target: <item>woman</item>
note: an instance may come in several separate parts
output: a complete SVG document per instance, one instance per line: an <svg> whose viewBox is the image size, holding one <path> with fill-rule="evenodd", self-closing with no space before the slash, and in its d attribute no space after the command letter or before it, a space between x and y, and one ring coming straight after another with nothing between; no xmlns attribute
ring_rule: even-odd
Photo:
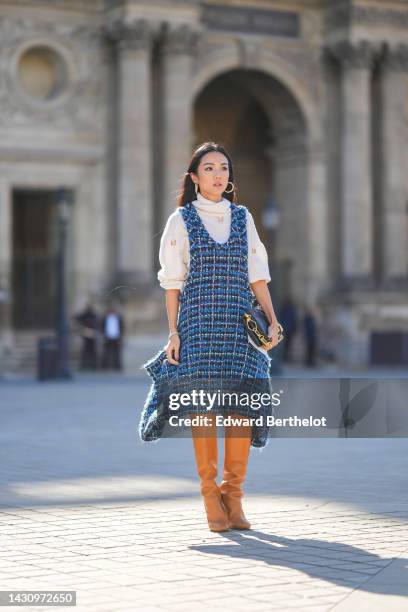
<svg viewBox="0 0 408 612"><path fill-rule="evenodd" d="M145 442L159 439L170 419L169 394L181 388L209 390L233 389L253 388L255 380L259 391L270 390L268 351L278 343L277 321L267 286L269 275L266 251L257 234L252 216L245 206L235 204L236 200L232 162L225 148L213 142L206 142L197 148L190 161L178 199L179 206L169 217L161 240L160 259L162 267L158 274L159 282L166 290L166 305L170 331L167 346L143 365L153 381L143 409L139 429L140 438ZM250 447L266 447L268 428L265 418L272 408L254 409L237 401L231 405L215 401L210 406L192 401L177 408L178 418L186 415L197 418L191 424L194 451L209 528L213 531L224 531L230 528L249 529L250 525L244 514L241 503ZM243 314L252 307L254 295L268 317L270 343L260 349L250 340L243 322ZM234 417L225 426L225 452L223 481L217 486L217 419L219 415ZM261 422L249 421L243 417L261 417ZM199 419L200 414L208 417L205 421Z"/></svg>

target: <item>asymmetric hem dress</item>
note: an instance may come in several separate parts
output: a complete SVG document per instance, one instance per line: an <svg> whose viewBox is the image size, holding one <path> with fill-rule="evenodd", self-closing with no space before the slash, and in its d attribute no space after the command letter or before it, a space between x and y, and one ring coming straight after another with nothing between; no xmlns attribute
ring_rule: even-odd
<svg viewBox="0 0 408 612"><path fill-rule="evenodd" d="M216 242L209 234L193 204L189 201L180 211L187 229L190 248L190 269L183 289L179 295L179 307L177 327L180 337L179 365L168 363L165 349L160 349L154 356L141 366L153 380L142 410L138 429L141 440L146 442L159 440L168 429L170 417L175 415L179 418L199 414L238 414L252 419L251 447L261 448L267 446L270 427L267 417L274 414L272 402L272 388L269 373L271 359L267 353L257 350L249 341L247 331L243 322L243 314L255 305L248 277L248 243L246 219L246 207L231 202L231 222L229 239L223 243ZM169 400L169 396L177 391L192 394L192 390L201 390L213 396L212 406L195 400L174 406Z"/></svg>

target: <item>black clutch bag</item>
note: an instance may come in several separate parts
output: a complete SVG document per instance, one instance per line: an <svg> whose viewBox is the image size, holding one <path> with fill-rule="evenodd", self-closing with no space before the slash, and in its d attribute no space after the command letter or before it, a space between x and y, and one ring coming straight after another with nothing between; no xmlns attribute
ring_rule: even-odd
<svg viewBox="0 0 408 612"><path fill-rule="evenodd" d="M258 347L270 343L270 339L268 335L269 321L261 306L257 305L243 315L243 320L249 336L255 343ZM282 326L278 322L278 343L284 338Z"/></svg>

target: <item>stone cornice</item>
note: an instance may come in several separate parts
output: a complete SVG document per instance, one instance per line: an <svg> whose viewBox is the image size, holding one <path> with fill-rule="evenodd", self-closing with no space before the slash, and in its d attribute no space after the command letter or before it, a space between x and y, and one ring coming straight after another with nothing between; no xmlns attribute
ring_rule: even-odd
<svg viewBox="0 0 408 612"><path fill-rule="evenodd" d="M376 7L353 6L351 13L353 22L366 25L390 25L398 27L408 27L408 10L406 11L388 9L384 9Z"/></svg>
<svg viewBox="0 0 408 612"><path fill-rule="evenodd" d="M161 43L160 49L162 54L179 54L194 55L197 51L202 35L201 31L186 24L183 24L175 26L171 26L167 23L163 25L160 41Z"/></svg>
<svg viewBox="0 0 408 612"><path fill-rule="evenodd" d="M329 28L346 28L352 25L377 26L393 26L399 28L408 28L408 10L388 9L370 6L362 6L354 5L348 0L335 0L332 6L328 9L326 17L326 23Z"/></svg>
<svg viewBox="0 0 408 612"><path fill-rule="evenodd" d="M61 146L54 146L48 145L40 147L34 143L15 146L4 144L0 144L0 161L6 163L25 162L33 160L50 163L56 162L88 164L94 164L103 160L104 152L104 144L87 145L86 138L75 146L71 146L61 138ZM5 140L2 130L0 131L0 139Z"/></svg>
<svg viewBox="0 0 408 612"><path fill-rule="evenodd" d="M371 68L378 55L378 48L368 41L364 40L354 43L348 41L344 41L324 46L324 52L326 57L337 60L344 68L351 69L367 69Z"/></svg>
<svg viewBox="0 0 408 612"><path fill-rule="evenodd" d="M102 29L107 38L116 44L119 49L145 50L149 50L153 42L155 34L154 29L147 19L138 19L131 22L125 22L121 20L117 20L103 25Z"/></svg>
<svg viewBox="0 0 408 612"><path fill-rule="evenodd" d="M69 11L73 10L78 11L82 11L89 14L101 12L104 8L104 0L45 0L51 9L60 9L65 11ZM29 8L32 10L38 8L39 3L38 0L6 0L5 5L10 4L14 7ZM4 3L0 1L0 5Z"/></svg>
<svg viewBox="0 0 408 612"><path fill-rule="evenodd" d="M149 4L163 5L167 5L173 8L177 7L178 5L191 7L199 6L203 0L161 0L155 1L150 0ZM127 5L145 5L147 0L104 0L105 5L105 9L110 9L121 8Z"/></svg>

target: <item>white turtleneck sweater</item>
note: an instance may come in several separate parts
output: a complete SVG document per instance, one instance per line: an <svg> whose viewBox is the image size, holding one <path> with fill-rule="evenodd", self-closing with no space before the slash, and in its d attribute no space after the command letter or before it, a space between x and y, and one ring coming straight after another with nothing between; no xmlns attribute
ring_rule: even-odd
<svg viewBox="0 0 408 612"><path fill-rule="evenodd" d="M183 289L188 275L190 263L188 232L181 214L181 207L178 207L169 217L162 234L159 253L159 257L161 268L157 274L160 286L165 289ZM223 243L228 240L230 233L231 218L230 201L225 198L216 203L197 193L197 200L192 202L196 209L207 231L216 242ZM267 253L264 245L261 241L257 232L252 214L247 208L248 263L248 277L250 283L263 279L268 283L271 279L269 272L268 259ZM264 353L268 352L258 346L248 337L252 345Z"/></svg>

